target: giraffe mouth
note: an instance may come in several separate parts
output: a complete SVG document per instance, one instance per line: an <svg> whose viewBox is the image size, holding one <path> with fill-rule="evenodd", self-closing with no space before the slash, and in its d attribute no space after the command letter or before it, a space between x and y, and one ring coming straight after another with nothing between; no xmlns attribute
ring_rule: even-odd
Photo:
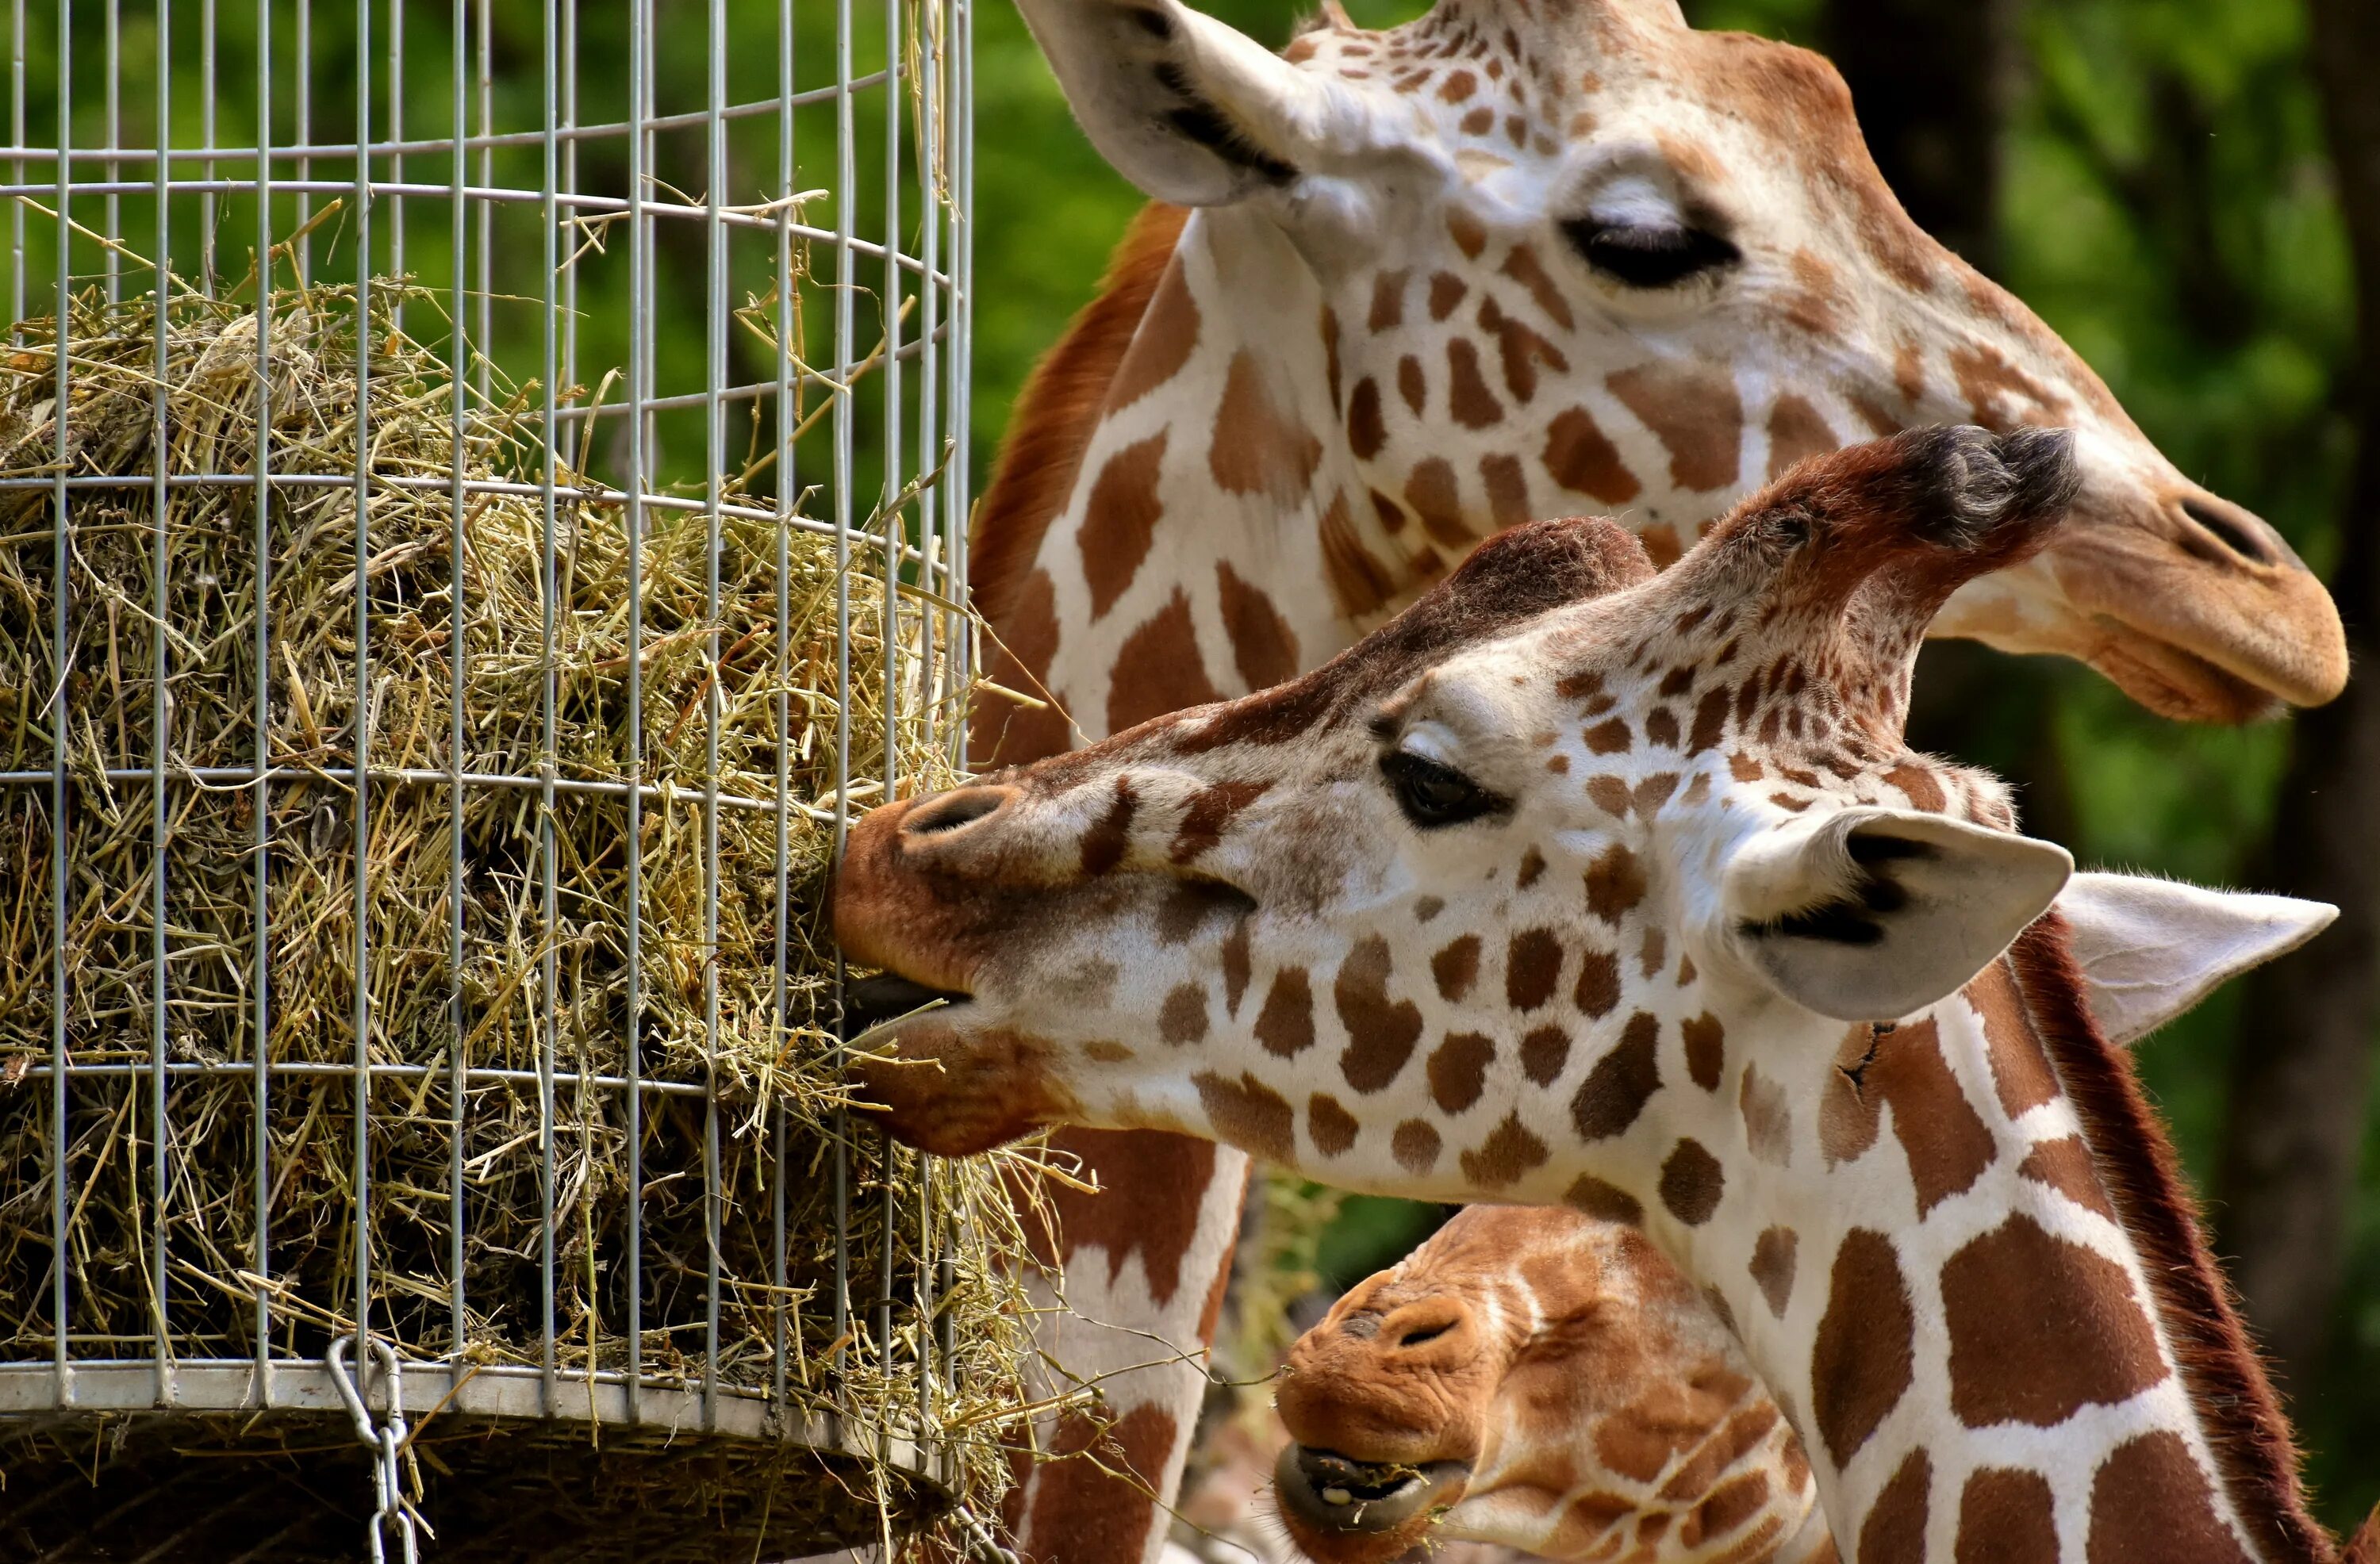
<svg viewBox="0 0 2380 1564"><path fill-rule="evenodd" d="M1324 1532L1370 1533L1392 1531L1431 1509L1450 1506L1459 1497L1472 1470L1467 1462L1451 1460L1415 1463L1359 1461L1330 1449L1290 1444L1276 1462L1275 1485L1282 1507L1299 1522Z"/></svg>
<svg viewBox="0 0 2380 1564"><path fill-rule="evenodd" d="M939 988L889 972L851 983L844 989L842 1033L846 1042L856 1042L888 1025L928 1010L944 1010L971 1003L972 996L963 991Z"/></svg>

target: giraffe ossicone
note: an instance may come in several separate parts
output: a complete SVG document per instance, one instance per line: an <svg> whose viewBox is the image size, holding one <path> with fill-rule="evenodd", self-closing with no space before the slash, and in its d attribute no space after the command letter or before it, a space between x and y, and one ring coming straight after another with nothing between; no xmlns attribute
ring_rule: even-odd
<svg viewBox="0 0 2380 1564"><path fill-rule="evenodd" d="M1802 1448L1720 1312L1632 1226L1564 1210L1480 1204L1466 1207L1411 1255L1353 1288L1292 1347L1275 1399L1289 1443L1275 1461L1274 1511L1298 1550L1323 1564L1391 1564L1423 1541L1490 1543L1551 1560L1609 1558L1621 1547L1643 1564L1706 1564L1758 1558L1773 1564L1831 1564L1837 1558ZM2334 920L2336 908L2285 897L2216 891L2164 880L2088 872L2076 875L2058 899L2094 1016L2111 1043L2130 1045L2187 1010L2216 985L2301 944ZM1772 1243L1762 1279L1780 1280L1781 1249Z"/></svg>
<svg viewBox="0 0 2380 1564"><path fill-rule="evenodd" d="M2038 552L2078 480L2069 442L2055 432L1923 430L1805 462L1733 512L1677 565L1657 577L1635 540L1607 521L1534 523L1500 535L1407 612L1317 673L1261 694L1157 720L1094 746L869 815L855 830L836 887L837 931L850 955L962 1000L907 1027L865 1079L896 1134L934 1149L966 1152L1055 1121L1207 1135L1347 1187L1570 1207L1633 1221L1725 1310L1805 1443L1834 1533L1888 1558L1950 1558L1961 1533L2022 1526L2058 1558L2155 1542L2173 1560L2324 1558L2331 1545L2302 1508L2288 1431L2216 1279L2158 1130L2121 1060L2092 1020L2062 918L2042 917L2066 879L2060 850L2013 837L2004 792L1988 776L1910 753L1900 740L1910 665L1929 617L1963 583ZM1874 967L1907 967L1923 984L1878 985ZM1839 1020L1882 997L1912 1012Z"/></svg>

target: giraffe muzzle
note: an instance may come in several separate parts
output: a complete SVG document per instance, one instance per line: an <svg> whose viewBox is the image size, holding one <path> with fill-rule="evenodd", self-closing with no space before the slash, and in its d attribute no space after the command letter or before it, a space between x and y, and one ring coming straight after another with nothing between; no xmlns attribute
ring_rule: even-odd
<svg viewBox="0 0 2380 1564"><path fill-rule="evenodd" d="M1285 1446L1275 1466L1276 1489L1285 1513L1296 1522L1326 1533L1376 1534L1398 1530L1431 1509L1451 1506L1459 1497L1472 1472L1468 1461L1448 1460L1419 1463L1378 1463L1355 1461L1332 1450L1293 1444Z"/></svg>

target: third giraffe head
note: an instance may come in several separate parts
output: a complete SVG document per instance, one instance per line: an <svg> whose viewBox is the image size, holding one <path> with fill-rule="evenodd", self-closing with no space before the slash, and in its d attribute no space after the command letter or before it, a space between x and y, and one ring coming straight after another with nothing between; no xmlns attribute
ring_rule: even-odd
<svg viewBox="0 0 2380 1564"><path fill-rule="evenodd" d="M1108 486L1115 527L1083 525L1083 547L1118 551L1158 508L1288 510L1312 518L1272 544L1294 562L1317 548L1339 624L1364 628L1492 531L1533 516L1619 512L1664 566L1733 500L1804 455L1918 424L2073 428L2080 485L2073 523L2049 550L1956 595L1935 628L2013 650L2078 656L2165 714L2227 721L2334 697L2346 676L2343 637L2327 595L2269 525L2185 479L2134 425L2095 373L2027 309L1915 227L1869 160L1843 82L1819 56L1748 35L1687 29L1671 0L1445 0L1411 25L1377 32L1337 22L1302 33L1281 56L1175 0L1023 0L1024 10L1088 134L1119 170L1159 199L1198 209L1111 390L1083 479ZM1285 637L1312 650L1339 647L1305 602L1281 602ZM1212 563L1166 559L1168 581L1214 574ZM1238 576L1266 582L1265 559L1220 559ZM1105 608L1096 578L1085 612Z"/></svg>

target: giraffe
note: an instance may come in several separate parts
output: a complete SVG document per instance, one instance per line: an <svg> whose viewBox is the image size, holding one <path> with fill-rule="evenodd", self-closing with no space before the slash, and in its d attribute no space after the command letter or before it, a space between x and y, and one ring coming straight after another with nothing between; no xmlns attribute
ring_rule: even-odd
<svg viewBox="0 0 2380 1564"><path fill-rule="evenodd" d="M1632 1541L1642 1564L1693 1564L1719 1559L1832 1564L1837 1557L1809 1480L1807 1458L1721 1315L1634 1227L1559 1207L1467 1206L1409 1255L1351 1289L1289 1352L1277 1398L1279 1419L1292 1440L1274 1462L1277 1513L1294 1545L1322 1564L1389 1564L1422 1540L1499 1544L1535 1558L1608 1558ZM2089 1009L2109 1042L2125 1047L2182 1013L2222 982L2293 949L2329 925L2333 909L2290 898L2212 892L2160 881L2082 873L2059 900Z"/></svg>
<svg viewBox="0 0 2380 1564"><path fill-rule="evenodd" d="M2161 1128L2089 1009L2058 897L2072 870L2063 849L2015 834L2006 791L1983 772L1914 755L1901 742L1909 673L1925 624L1960 587L2042 551L2082 480L2071 439L2058 431L1924 429L1803 463L1742 505L1661 576L1633 537L1606 520L1524 524L1491 540L1408 611L1312 674L864 818L836 877L836 934L852 960L888 968L872 999L899 1015L867 1036L889 1049L860 1072L888 1129L911 1144L956 1156L1060 1121L1209 1137L1346 1188L1558 1206L1639 1225L1727 1319L1806 1449L1828 1525L1861 1558L2329 1559L2336 1546L2303 1507L2292 1437L2220 1283Z"/></svg>
<svg viewBox="0 0 2380 1564"><path fill-rule="evenodd" d="M1107 283L1027 384L978 512L971 579L995 639L974 749L982 762L1029 760L1172 709L1276 683L1340 651L1440 576L1481 538L1521 518L1611 508L1667 563L1713 517L1801 455L1902 426L1952 419L2076 426L2085 478L2074 524L2040 558L1959 594L1936 627L2016 651L2080 656L2159 712L2227 721L2335 695L2346 667L2338 620L2321 587L2262 520L2185 479L2135 428L2096 377L2028 310L1912 225L1865 154L1841 80L1815 55L1746 36L1688 30L1670 0L1449 0L1410 27L1366 32L1334 13L1278 56L1174 0L1022 0L1021 8L1094 144L1154 200L1119 248ZM1141 1134L1067 1134L1106 1193L1059 1200L1062 1233L1044 1240L1073 1310L1042 1313L1046 1352L1102 1386L1115 1416L1108 1449L1151 1492L1172 1492L1203 1382L1194 1361L1152 1345L1209 1339L1248 1169L1235 1151ZM1037 1515L1104 1559L1146 1558L1162 1533L1145 1499L1111 1491L1108 1521L1086 1520L1102 1478L1067 1462L1033 1469L1007 1517L1028 1557ZM1076 1449L1093 1433L1070 1425L1048 1442Z"/></svg>

